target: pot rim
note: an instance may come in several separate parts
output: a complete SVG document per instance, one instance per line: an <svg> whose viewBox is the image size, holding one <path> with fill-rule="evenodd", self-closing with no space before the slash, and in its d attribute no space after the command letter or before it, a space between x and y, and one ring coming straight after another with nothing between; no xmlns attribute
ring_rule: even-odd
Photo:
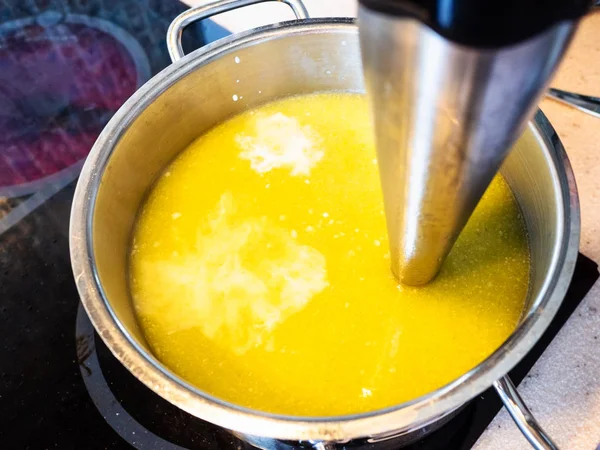
<svg viewBox="0 0 600 450"><path fill-rule="evenodd" d="M560 245L553 255L550 268L551 277L547 277L536 301L539 305L523 321L501 347L472 370L437 390L402 404L367 413L319 418L298 417L270 414L241 407L221 400L201 391L170 372L152 355L139 346L117 318L102 288L96 268L92 234L93 215L100 182L116 143L143 110L178 80L200 67L235 50L285 36L313 33L358 33L354 19L308 19L279 23L229 36L196 50L160 72L138 90L116 113L99 136L84 165L75 191L70 222L70 252L74 276L82 303L93 325L109 349L125 367L154 392L190 414L228 429L247 434L287 440L341 441L419 427L455 409L490 387L494 381L506 375L534 345L550 323L561 303L573 273L579 245L580 220L577 190L571 167L563 147L556 133L542 112L538 111L533 122L529 126L538 142L545 148L545 157L550 160L555 184L559 185L563 202L557 213L563 217L558 232Z"/></svg>

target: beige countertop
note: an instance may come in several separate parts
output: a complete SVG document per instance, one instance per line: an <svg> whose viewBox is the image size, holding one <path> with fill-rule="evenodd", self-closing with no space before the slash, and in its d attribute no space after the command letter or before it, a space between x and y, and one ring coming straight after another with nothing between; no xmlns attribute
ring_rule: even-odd
<svg viewBox="0 0 600 450"><path fill-rule="evenodd" d="M536 417L561 448L572 450L594 450L600 443L600 282L596 284L530 372L527 381L519 386L519 391ZM555 128L570 158L578 186L581 206L582 226L580 250L588 257L600 262L600 155L600 119L550 100L544 100L540 106ZM583 21L552 85L565 90L600 97L600 13L594 13ZM476 450L512 450L528 448L527 443L512 423L507 413L502 411L476 445Z"/></svg>
<svg viewBox="0 0 600 450"><path fill-rule="evenodd" d="M594 450L600 443L600 283L597 283L532 369L526 382L519 385L519 390L537 418L562 448L572 450ZM600 263L600 238L597 233L600 228L600 119L550 100L544 100L540 106L549 118L565 146L573 167L579 189L582 219L581 252ZM583 21L552 85L557 88L600 97L600 13L594 13ZM217 22L234 32L273 22L292 18L291 13L282 4L265 4L215 17ZM504 410L496 418L475 446L476 450L513 450L530 448ZM356 16L356 0L304 0L311 16ZM202 0L186 0L190 4L201 4Z"/></svg>
<svg viewBox="0 0 600 450"><path fill-rule="evenodd" d="M581 205L582 225L581 252L600 263L600 240L597 235L600 228L600 119L550 100L544 100L540 106L553 125L566 149L573 166L579 190ZM553 81L552 86L578 93L600 97L600 11L585 18L578 30L568 53Z"/></svg>

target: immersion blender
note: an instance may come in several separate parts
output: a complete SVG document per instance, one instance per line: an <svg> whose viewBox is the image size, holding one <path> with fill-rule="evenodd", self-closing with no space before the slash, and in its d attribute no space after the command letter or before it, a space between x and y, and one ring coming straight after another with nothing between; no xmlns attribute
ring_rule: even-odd
<svg viewBox="0 0 600 450"><path fill-rule="evenodd" d="M423 285L435 277L468 219L514 143L523 131L564 54L579 20L591 6L591 0L359 0L359 32L366 85L373 112L377 153L390 246L392 270L400 282L409 285Z"/></svg>

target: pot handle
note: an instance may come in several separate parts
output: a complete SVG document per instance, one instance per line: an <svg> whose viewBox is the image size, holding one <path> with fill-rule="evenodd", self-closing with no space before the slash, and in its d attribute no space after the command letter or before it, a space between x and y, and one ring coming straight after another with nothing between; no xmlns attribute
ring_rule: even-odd
<svg viewBox="0 0 600 450"><path fill-rule="evenodd" d="M501 399L505 407L520 430L534 449L538 450L558 450L558 447L545 432L536 420L520 396L515 386L507 375L492 383Z"/></svg>
<svg viewBox="0 0 600 450"><path fill-rule="evenodd" d="M293 11L298 20L309 18L308 12L301 0L218 0L208 4L189 9L182 13L173 20L168 29L166 38L168 51L171 58L172 62L176 62L185 56L182 46L181 38L184 28L194 22L222 13L243 7L271 1L275 1L287 4Z"/></svg>
<svg viewBox="0 0 600 450"><path fill-rule="evenodd" d="M546 95L557 101L568 105L590 115L600 118L600 98L578 94L553 88L549 88Z"/></svg>

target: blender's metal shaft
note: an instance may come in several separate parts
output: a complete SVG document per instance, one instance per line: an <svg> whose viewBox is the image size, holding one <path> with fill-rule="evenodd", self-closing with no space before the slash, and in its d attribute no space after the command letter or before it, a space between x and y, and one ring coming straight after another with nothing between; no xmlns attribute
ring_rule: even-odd
<svg viewBox="0 0 600 450"><path fill-rule="evenodd" d="M361 6L359 10L359 23L361 47L366 84L373 111L378 161L383 192L393 272L401 283L421 286L434 278L484 192L501 165L509 149L523 131L565 50L574 29L574 21L562 21L524 42L495 50L474 48L458 45L444 38L414 18L389 16Z"/></svg>

